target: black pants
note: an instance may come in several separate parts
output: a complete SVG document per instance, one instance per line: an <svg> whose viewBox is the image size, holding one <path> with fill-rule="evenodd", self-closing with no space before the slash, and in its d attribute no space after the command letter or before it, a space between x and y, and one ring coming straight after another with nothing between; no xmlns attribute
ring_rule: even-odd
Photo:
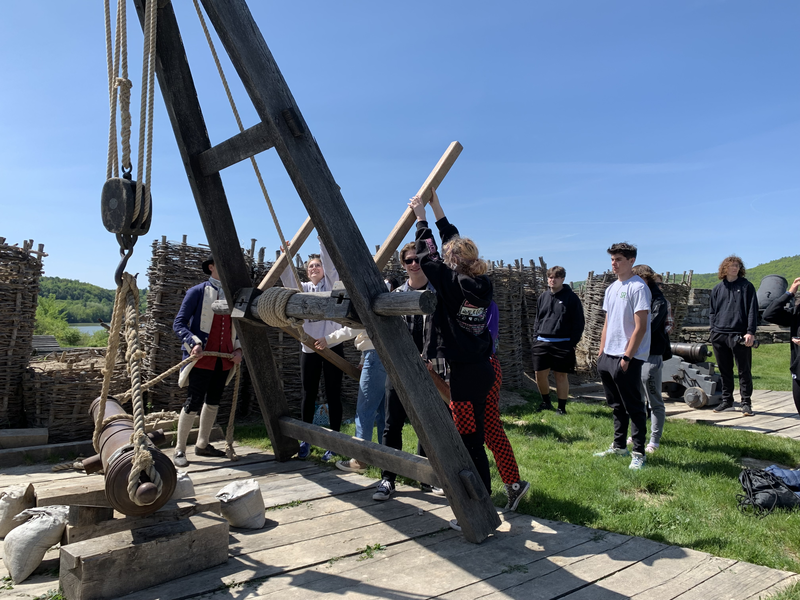
<svg viewBox="0 0 800 600"><path fill-rule="evenodd" d="M402 431L407 419L407 414L403 406L395 389L387 377L386 389L385 412L385 428L382 434L382 443L387 446L397 450L402 450ZM387 470L382 470L382 478L387 479L394 483L396 479L396 474ZM424 457L426 456L424 449L418 441L417 454Z"/></svg>
<svg viewBox="0 0 800 600"><path fill-rule="evenodd" d="M622 449L627 447L628 427L631 423L631 436L633 440L633 450L641 454L645 452L647 414L641 392L641 373L643 361L634 358L629 363L626 371L622 370L620 366L621 357L602 354L598 360L597 366L603 385L608 405L612 408L614 429L614 447Z"/></svg>
<svg viewBox="0 0 800 600"><path fill-rule="evenodd" d="M734 380L733 374L734 360L738 369L740 392L742 404L750 404L753 388L751 369L752 359L752 348L737 343L732 339L738 334L728 334L712 332L710 338L715 355L718 369L722 382L722 401L729 404L733 404Z"/></svg>
<svg viewBox="0 0 800 600"><path fill-rule="evenodd" d="M300 361L300 366L302 385L302 397L301 412L302 420L307 423L312 423L315 411L315 407L319 389L320 378L324 373L325 383L325 390L329 413L330 428L336 431L340 431L342 420L341 388L343 375L341 370L318 354L301 352ZM338 355L343 357L343 348L341 344L329 349Z"/></svg>
<svg viewBox="0 0 800 600"><path fill-rule="evenodd" d="M800 416L800 380L796 379L793 374L792 386L792 390L794 402L798 413Z"/></svg>
<svg viewBox="0 0 800 600"><path fill-rule="evenodd" d="M189 373L188 391L187 398L183 406L184 412L188 413L200 411L204 402L210 406L219 406L229 371L222 370L222 359L217 357L215 369L201 369L194 366Z"/></svg>
<svg viewBox="0 0 800 600"><path fill-rule="evenodd" d="M491 477L488 459L484 447L484 428L486 399L494 383L495 375L494 369L488 358L483 363L450 363L451 407L456 425L462 440L489 494L491 494Z"/></svg>

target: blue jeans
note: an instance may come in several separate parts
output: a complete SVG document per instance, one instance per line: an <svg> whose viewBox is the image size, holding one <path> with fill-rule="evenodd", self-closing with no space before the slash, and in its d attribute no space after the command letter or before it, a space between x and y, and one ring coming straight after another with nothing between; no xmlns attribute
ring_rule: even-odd
<svg viewBox="0 0 800 600"><path fill-rule="evenodd" d="M377 425L378 437L377 443L381 443L385 420L385 399L386 372L377 351L373 350L364 351L364 360L360 378L355 420L356 428L356 437L371 441L373 432L373 425Z"/></svg>

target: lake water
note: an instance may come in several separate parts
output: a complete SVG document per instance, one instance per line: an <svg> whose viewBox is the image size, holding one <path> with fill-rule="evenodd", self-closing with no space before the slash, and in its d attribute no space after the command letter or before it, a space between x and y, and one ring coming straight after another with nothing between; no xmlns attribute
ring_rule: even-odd
<svg viewBox="0 0 800 600"><path fill-rule="evenodd" d="M103 329L103 328L100 324L92 323L79 323L75 324L70 324L71 327L79 330L81 333L92 334Z"/></svg>

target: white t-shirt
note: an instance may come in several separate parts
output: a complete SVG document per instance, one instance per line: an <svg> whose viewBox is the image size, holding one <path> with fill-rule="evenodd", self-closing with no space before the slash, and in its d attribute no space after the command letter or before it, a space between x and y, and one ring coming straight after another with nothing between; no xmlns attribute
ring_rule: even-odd
<svg viewBox="0 0 800 600"><path fill-rule="evenodd" d="M651 308L651 294L649 288L641 277L635 275L623 282L618 280L606 289L603 306L603 310L607 312L607 322L604 353L613 356L623 356L635 328L635 322L634 313L645 310L650 313ZM633 358L646 361L649 355L651 335L649 315L646 321L647 327L645 335Z"/></svg>

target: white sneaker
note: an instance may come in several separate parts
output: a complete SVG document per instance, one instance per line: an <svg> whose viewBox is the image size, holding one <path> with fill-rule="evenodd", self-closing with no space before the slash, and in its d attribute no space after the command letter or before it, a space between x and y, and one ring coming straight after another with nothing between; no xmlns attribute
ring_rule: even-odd
<svg viewBox="0 0 800 600"><path fill-rule="evenodd" d="M632 452L632 459L628 469L637 470L641 470L645 465L646 460L644 453Z"/></svg>
<svg viewBox="0 0 800 600"><path fill-rule="evenodd" d="M617 448L612 445L609 448L603 451L597 452L592 455L598 457L603 457L611 455L615 455L623 457L626 457L630 455L630 452L625 448Z"/></svg>

